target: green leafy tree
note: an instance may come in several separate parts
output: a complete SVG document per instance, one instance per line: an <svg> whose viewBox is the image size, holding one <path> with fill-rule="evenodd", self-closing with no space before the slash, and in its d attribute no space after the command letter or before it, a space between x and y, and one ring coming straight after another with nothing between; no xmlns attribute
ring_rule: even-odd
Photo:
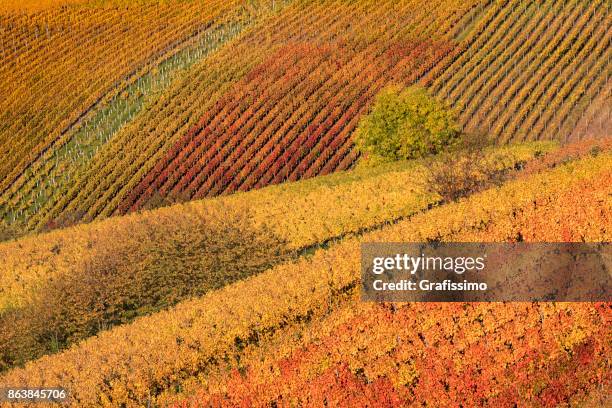
<svg viewBox="0 0 612 408"><path fill-rule="evenodd" d="M369 161L386 161L417 158L437 153L454 144L459 139L459 132L455 112L446 104L431 97L424 88L416 87L410 87L405 89L395 86L384 89L377 97L371 111L360 123L356 132L356 145Z"/></svg>

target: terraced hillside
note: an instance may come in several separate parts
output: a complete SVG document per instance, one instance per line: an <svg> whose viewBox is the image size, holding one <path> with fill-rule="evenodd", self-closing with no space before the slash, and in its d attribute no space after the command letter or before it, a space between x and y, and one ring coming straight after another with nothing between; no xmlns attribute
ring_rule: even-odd
<svg viewBox="0 0 612 408"><path fill-rule="evenodd" d="M0 371L48 353L56 352L100 331L168 307L186 298L199 295L262 271L277 263L291 259L321 244L404 219L439 203L442 197L427 188L419 179L426 177L427 167L440 160L396 163L375 170L365 169L347 174L340 174L162 209L75 227L0 245L0 278L3 284L0 294ZM536 156L556 149L554 145L537 143L507 148L491 149L487 154L489 165L494 171L509 171L520 165L534 161ZM102 291L92 282L104 282Z"/></svg>
<svg viewBox="0 0 612 408"><path fill-rule="evenodd" d="M301 0L214 3L201 0L180 1L180 7L149 0L134 3L106 0L92 5L85 1L60 8L47 1L41 11L5 11L1 17L3 68L16 82L31 88L30 99L17 98L25 88L9 89L1 107L3 152L11 152L1 175L0 218L21 231L38 231L171 203L240 191L350 168L359 156L352 143L352 133L379 89L390 83L423 83L441 98L448 99L461 113L461 123L468 132L485 131L501 141L549 139L564 140L604 133L610 117L610 5L608 1L437 0L433 1ZM60 59L51 71L39 62L43 56ZM83 57L65 58L59 48ZM134 54L131 47L142 42L147 45ZM111 47L113 36L121 36L121 42ZM29 61L16 71L17 61Z"/></svg>
<svg viewBox="0 0 612 408"><path fill-rule="evenodd" d="M0 0L0 407L41 405L4 403L6 387L64 387L74 407L379 407L420 406L505 407L610 406L612 375L611 302L390 303L361 301L361 244L375 242L596 242L605 251L612 236L612 84L610 77L612 5L611 0Z"/></svg>
<svg viewBox="0 0 612 408"><path fill-rule="evenodd" d="M179 304L173 308L99 334L59 354L45 357L0 375L0 386L60 383L71 391L75 404L83 406L137 406L151 404L184 406L297 404L305 407L323 403L324 398L333 405L350 404L360 406L376 401L386 406L427 403L479 405L516 403L547 406L605 397L610 387L609 308L606 304L397 304L372 304L359 301L360 266L359 261L360 242L417 242L432 239L447 241L487 241L514 240L518 235L529 241L610 241L610 211L611 160L609 144L553 153L535 161L503 186L484 191L459 202L443 205L343 240L295 262L284 263L260 274ZM48 234L48 242L58 239L62 232Z"/></svg>
<svg viewBox="0 0 612 408"><path fill-rule="evenodd" d="M611 2L604 0L589 1L495 1L482 16L476 28L472 29L460 43L460 52L445 59L434 71L442 71L427 78L434 92L452 102L461 112L461 124L469 131L483 131L497 137L500 141L554 139L563 141L580 138L586 133L577 127L580 121L585 119L591 106L600 110L599 117L609 121L611 109L609 101L612 48L610 43L612 35ZM604 99L599 98L603 93L609 95Z"/></svg>
<svg viewBox="0 0 612 408"><path fill-rule="evenodd" d="M96 3L94 7L85 2L70 3L68 7L48 5L39 11L28 8L4 11L0 16L0 54L0 73L4 79L0 84L0 123L0 153L8 158L0 163L0 188L3 192L44 150L58 147L64 142L62 138L87 115L90 110L121 92L155 64L173 54L188 42L228 20L249 17L239 1L193 1L174 4L159 2L132 2L108 0Z"/></svg>

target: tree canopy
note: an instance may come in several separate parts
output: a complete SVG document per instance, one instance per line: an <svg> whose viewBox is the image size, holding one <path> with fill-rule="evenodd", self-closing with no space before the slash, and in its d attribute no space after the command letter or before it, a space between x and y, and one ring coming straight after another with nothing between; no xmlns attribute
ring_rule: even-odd
<svg viewBox="0 0 612 408"><path fill-rule="evenodd" d="M440 152L446 147L452 145L458 140L459 132L455 112L446 104L430 96L425 89L418 87L401 88L396 86L392 86L381 91L377 97L369 114L363 118L358 127L355 141L358 149L368 157L377 157L386 161L390 160L411 159L422 157Z"/></svg>

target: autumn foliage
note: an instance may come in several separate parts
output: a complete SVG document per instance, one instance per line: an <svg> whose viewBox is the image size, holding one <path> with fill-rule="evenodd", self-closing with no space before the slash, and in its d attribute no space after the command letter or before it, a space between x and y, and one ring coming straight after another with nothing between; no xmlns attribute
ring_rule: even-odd
<svg viewBox="0 0 612 408"><path fill-rule="evenodd" d="M237 7L237 2L197 0L172 4L167 2L110 0L93 5L83 1L49 1L34 8L32 0L16 7L10 6L13 2L0 6L0 71L3 79L0 83L0 120L3 125L0 129L0 153L8 159L0 163L0 191L4 191L45 149L56 148L55 144L91 110L121 91L183 42L196 35L215 19L225 14L231 14Z"/></svg>
<svg viewBox="0 0 612 408"><path fill-rule="evenodd" d="M418 0L399 1L315 2L275 2L278 10L193 67L131 122L119 130L83 168L72 182L29 217L28 228L40 230L65 214L82 214L81 221L87 221L149 207L148 200L160 202L158 196L173 202L178 196L190 199L257 188L287 180L306 178L351 167L358 155L352 148L351 134L378 90L388 83L409 84L419 79L453 48L450 38L457 29L465 25L464 15L475 7L476 1L437 0L426 7Z"/></svg>
<svg viewBox="0 0 612 408"><path fill-rule="evenodd" d="M199 376L205 374L212 396L228 387L210 388L225 381L225 370L249 370L249 356L261 352L275 361L300 346L299 339L325 337L324 323L341 324L346 313L350 315L370 306L353 307L358 300L359 258L359 239L348 240L293 264L280 265L263 274L242 281L194 300L181 303L174 308L100 334L67 351L26 364L25 368L11 370L0 378L0 384L45 384L60 381L70 388L78 404L128 405L144 404L148 401L170 401L176 389L196 389ZM448 352L442 356L465 366L465 377L456 377L448 363L433 364L437 360L427 359L415 368L431 374L411 385L415 377L411 369L401 371L401 378L415 398L445 401L479 395L486 399L541 398L546 401L571 398L583 384L586 390L595 377L605 381L606 370L563 371L564 365L577 363L563 358L567 350L577 350L578 364L603 364L608 344L596 333L606 327L607 307L548 305L452 306L466 309L465 330L460 314L454 317L438 305L416 307L432 308L431 313L415 314L429 319L422 323L408 320L424 327L418 330L405 329L410 339L416 336L422 345L412 351L438 350L438 346L448 345ZM512 240L518 228L516 214L531 209L533 201L546 203L530 216L534 220L549 208L556 208L558 197L566 197L576 210L595 207L590 213L598 217L591 225L567 223L571 233L610 240L609 222L606 217L607 201L583 202L578 192L589 189L609 191L611 173L609 152L560 166L555 169L510 182L498 189L488 190L456 203L434 209L378 231L363 235L360 240L419 241L430 239L482 241L494 230L496 236ZM350 350L334 354L339 363L350 356L355 356L354 368L371 360L361 353L368 351L379 356L372 370L362 365L366 377L373 380L384 374L391 378L398 368L394 352L397 336L390 326L381 324L371 328L365 323L354 326L363 337L364 345L340 335L331 337L333 342L345 340ZM529 393L513 391L514 377L527 374L522 370L512 371L512 365L521 363L531 353L540 368L525 382L535 388ZM478 347L471 351L455 348L472 343L479 338L492 349L490 361L496 361L485 370L470 364L484 364ZM562 240L558 230L540 230L533 240ZM445 372L450 378L465 378L482 388L466 389L458 379L456 384L443 382ZM577 379L566 386L555 381L560 372ZM494 382L483 381L489 370L504 370ZM482 308L491 308L506 317L481 317ZM329 358L315 361L326 369L335 365ZM422 330L432 330L423 341L418 335ZM445 330L458 331L452 342ZM313 328L312 336L303 336L308 327ZM382 349L369 347L373 343L385 345ZM286 344L287 349L276 349L275 345ZM265 378L275 372L264 369ZM334 352L334 347L326 347L324 352ZM416 359L408 354L406 362Z"/></svg>
<svg viewBox="0 0 612 408"><path fill-rule="evenodd" d="M341 175L185 205L69 229L5 244L0 249L4 262L0 266L0 275L6 283L0 296L0 360L3 369L61 350L78 341L115 326L169 307L187 298L200 296L207 292L252 275L280 262L294 257L296 253L318 243L377 226L386 220L406 217L423 210L438 200L437 195L426 191L418 182L406 183L398 175L411 176L424 172L425 162L396 163L392 172L383 168L379 172L361 171L349 176ZM543 143L490 150L486 155L505 159L506 169L550 146ZM362 197L376 197L377 206L372 200L364 201Z"/></svg>
<svg viewBox="0 0 612 408"><path fill-rule="evenodd" d="M525 140L554 139L562 141L579 139L593 132L588 129L592 122L598 121L597 134L604 136L601 125L610 117L609 96L609 82L610 32L607 28L610 23L609 3L604 0L562 2L551 0L531 2L505 0L489 2L472 29L461 34L460 49L442 61L424 81L436 95L447 100L460 111L460 125L468 132L483 131L503 142Z"/></svg>
<svg viewBox="0 0 612 408"><path fill-rule="evenodd" d="M0 0L0 337L0 387L64 387L77 407L430 407L611 406L611 303L374 303L361 300L361 244L371 242L610 242L612 235L612 185L610 0ZM392 158L356 165L378 154Z"/></svg>

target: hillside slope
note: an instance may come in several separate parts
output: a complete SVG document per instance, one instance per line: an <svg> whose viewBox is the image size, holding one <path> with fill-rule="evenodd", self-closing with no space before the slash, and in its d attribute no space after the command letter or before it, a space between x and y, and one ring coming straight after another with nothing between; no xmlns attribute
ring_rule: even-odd
<svg viewBox="0 0 612 408"><path fill-rule="evenodd" d="M612 309L609 303L514 302L496 303L368 303L360 298L362 243L373 242L609 242L612 238L612 86L610 79L612 0L0 0L0 242L0 387L66 387L74 406L94 407L465 406L605 406L612 382ZM434 109L432 114L459 118L460 137L437 154L414 160L377 163L361 159L352 136L382 91L412 87L429 103L453 106L455 113ZM439 127L432 118L389 102L385 116L413 116L414 133ZM384 117L380 140L398 128L403 138L409 125L389 125Z"/></svg>
<svg viewBox="0 0 612 408"><path fill-rule="evenodd" d="M155 1L128 2L123 0L105 0L93 2L55 2L38 9L3 6L0 16L0 74L2 78L0 85L0 154L7 157L0 165L0 191L4 191L45 149L60 147L63 143L60 139L81 123L90 111L113 98L155 65L172 55L179 48L211 28L240 15L246 17L240 1L217 1L195 0L173 4Z"/></svg>
<svg viewBox="0 0 612 408"><path fill-rule="evenodd" d="M350 135L376 90L393 79L413 81L450 47L440 43L445 34L473 2L436 1L425 9L416 1L388 2L358 1L299 1L290 4L277 15L262 22L194 68L164 103L147 112L146 120L137 121L113 138L109 147L96 157L90 168L57 203L51 201L43 217L36 217L39 227L54 218L70 215L86 220L122 213L142 207L153 194L182 199L195 198L254 187L301 177L306 173L310 176L348 168L357 157L351 151Z"/></svg>
<svg viewBox="0 0 612 408"><path fill-rule="evenodd" d="M177 5L151 0L128 2L122 0L82 1L63 7L48 5L41 10L19 9L0 12L0 47L3 57L0 63L0 72L4 72L0 93L7 96L0 101L0 149L7 158L0 166L0 217L14 224L25 223L67 188L89 165L119 129L152 104L177 76L236 35L263 15L273 12L282 2L256 2L247 7L241 1L216 3L204 0L194 0Z"/></svg>
<svg viewBox="0 0 612 408"><path fill-rule="evenodd" d="M390 317L389 325L363 320L357 331L359 338L369 339L364 348L350 339L354 330L342 326L353 314L368 313L370 306L359 301L359 241L411 242L438 239L453 241L511 240L520 235L534 241L610 241L610 193L612 162L609 151L556 166L553 170L532 174L454 204L446 205L359 237L348 239L298 262L280 265L262 274L178 305L174 308L103 333L57 355L44 357L0 377L0 384L50 384L59 381L70 389L78 405L135 405L173 400L174 391L186 387L191 389L201 381L223 401L250 401L259 406L278 399L275 387L263 387L270 394L254 393L226 375L233 370L254 370L251 384L257 388L260 363L263 382L296 376L294 382L281 382L297 397L305 392L324 393L316 381L308 381L309 388L299 387L302 372L312 379L320 375L323 386L326 368L344 362L362 378L385 376L402 398L432 401L468 398L474 394L461 388L462 371L446 373L457 382L443 383L445 366L422 366L436 344L446 343L449 360L458 359L480 387L481 404L507 396L536 401L546 395L563 400L594 389L595 380L608 378L609 343L598 335L609 323L609 309L586 304L504 305L465 306L466 322L457 317L440 326L448 310L440 304L413 306L424 311L425 322L408 318L409 324L423 325L424 346L405 348L407 360L415 359L418 375L397 371L396 354L405 349L396 348L397 332L387 330L405 322L403 310ZM492 361L507 360L509 370L502 370L494 382L484 377L493 372L464 356L477 355L484 349ZM534 372L538 387L525 394L514 379L530 361L539 362ZM584 369L580 381L557 382L559 366L568 367L568 362ZM289 356L298 370L284 371L287 366L280 361L281 371L266 369L267 364ZM320 348L307 342L322 338L339 346ZM342 351L341 342L354 352L329 355L334 350ZM329 322L329 328L317 333L321 320ZM551 219L548 211L561 208L565 210ZM559 228L539 228L538 223L544 221ZM299 345L304 343L306 359L300 357ZM309 355L313 357L314 371L307 368ZM232 389L223 384L227 379L238 386ZM422 381L409 381L423 372ZM370 335L375 333L379 341L372 343ZM410 330L400 332L409 337L415 334ZM472 329L484 323L483 331ZM527 385L536 387L528 376ZM554 392L563 385L563 394Z"/></svg>
<svg viewBox="0 0 612 408"><path fill-rule="evenodd" d="M610 1L434 0L370 1L299 0L226 3L210 17L195 12L203 7L213 13L203 0L189 0L167 11L154 0L144 0L128 7L110 7L121 0L107 0L63 9L48 5L45 11L3 15L12 30L4 30L8 67L15 53L29 52L33 60L59 46L87 55L101 50L118 31L113 21L124 12L148 22L125 41L124 54L163 21L183 21L183 30L167 34L175 40L162 49L173 57L157 66L155 49L137 61L121 64L89 58L104 72L98 80L120 80L114 92L94 89L83 72L78 60L68 59L40 78L29 68L14 79L22 83L37 81L38 105L12 97L4 102L20 105L0 107L6 132L17 132L17 138L4 138L4 150L13 152L0 182L0 216L5 222L31 232L121 214L153 206L257 188L273 183L310 177L352 167L358 155L352 145L352 133L379 89L390 83L427 85L436 96L449 100L460 112L461 123L467 132L489 132L499 141L547 139L566 140L604 133L610 118ZM109 102L91 109L89 116L65 133L59 123L81 115L85 108L66 96L52 115L44 108L32 116L26 110L55 99L55 87L69 87L75 94L110 97ZM81 22L66 30L56 30L50 40L37 39L37 20L47 27L49 18ZM102 45L68 47L79 36L96 35L96 20L109 30ZM191 28L196 30L198 40L190 47L183 40ZM7 46L17 34L26 42L15 51ZM35 152L48 149L27 159L20 152ZM128 78L119 68L132 67ZM108 58L128 58L118 53Z"/></svg>
<svg viewBox="0 0 612 408"><path fill-rule="evenodd" d="M609 119L612 107L597 97L609 92L612 49L612 15L609 0L563 2L555 1L497 1L483 16L477 28L473 29L460 44L461 53L449 57L434 69L442 71L438 77L430 77L433 92L453 103L461 112L461 124L469 131L483 131L504 141L551 139L563 141L576 139L585 134L576 131L578 122L586 116L588 109L601 109Z"/></svg>
<svg viewBox="0 0 612 408"><path fill-rule="evenodd" d="M260 272L276 264L310 252L314 247L407 218L440 203L440 196L425 186L427 167L440 161L434 160L400 163L277 186L255 191L180 205L129 216L119 217L0 244L0 279L3 283L0 287L0 371L48 353L56 352L100 331L171 306L186 298L197 296ZM537 144L491 149L487 154L488 166L495 171L508 172L554 147L549 144Z"/></svg>
<svg viewBox="0 0 612 408"><path fill-rule="evenodd" d="M200 60L148 102L140 112L131 107L142 103L138 96L147 80L138 82L129 99L93 117L80 135L68 136L49 153L32 164L0 199L1 216L11 223L25 223L28 229L41 229L57 219L75 221L126 212L138 201L136 208L141 207L147 196L140 199L140 192L146 193L153 166L162 166L164 156L169 160L192 138L197 136L191 147L201 143L205 134L192 129L207 112L222 126L206 138L219 144L206 152L209 156L222 146L229 164L239 156L251 163L242 169L245 174L261 161L268 178L281 173L280 168L266 169L281 154L294 160L283 174L294 168L306 144L314 148L309 161L324 147L326 152L316 165L321 167L333 152L337 164L329 163L327 171L349 166L355 158L354 154L343 163L339 163L350 149L350 131L357 123L357 115L379 87L391 79L380 75L384 67L398 66L398 74L418 77L420 68L426 69L429 59L444 55L449 45L440 46L446 32L463 24L461 17L478 3L447 1L434 3L425 11L414 1L378 3L370 1L337 2L329 1L295 1L282 9L283 2L274 2L278 14L269 17L210 54L200 54ZM198 151L187 161L186 149L175 161L185 159L166 186L159 186L165 196L173 186L169 183L180 178L189 181L182 173L189 171L189 178L199 173L198 183L207 174L192 166L212 159L211 165L227 159L205 157ZM251 137L244 146L258 140L246 150L225 144L230 136L236 140L248 133ZM330 134L319 147L313 146L326 134L343 130L349 124L337 140ZM283 152L291 141L293 152ZM317 175L320 169L316 167L308 174ZM183 192L178 186L180 197L192 196ZM320 68L314 72L308 72L315 64ZM155 188L163 179L153 180ZM319 126L317 137L310 135ZM258 128L253 128L254 120L259 120ZM223 106L223 112L213 111ZM264 92L266 85L273 87ZM367 95L357 96L367 90Z"/></svg>

